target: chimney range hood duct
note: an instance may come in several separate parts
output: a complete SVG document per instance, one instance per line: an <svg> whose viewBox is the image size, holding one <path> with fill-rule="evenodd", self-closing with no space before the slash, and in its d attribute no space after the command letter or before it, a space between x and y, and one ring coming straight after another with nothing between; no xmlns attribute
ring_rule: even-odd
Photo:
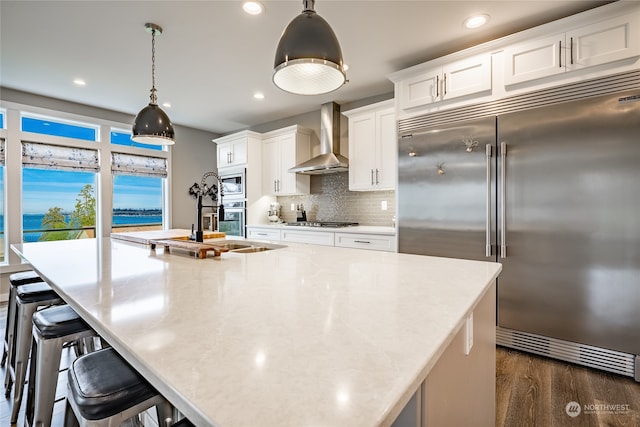
<svg viewBox="0 0 640 427"><path fill-rule="evenodd" d="M340 154L340 106L334 102L329 102L321 105L321 122L320 151L319 155L290 169L289 172L299 173L313 175L341 172L348 170L348 159Z"/></svg>

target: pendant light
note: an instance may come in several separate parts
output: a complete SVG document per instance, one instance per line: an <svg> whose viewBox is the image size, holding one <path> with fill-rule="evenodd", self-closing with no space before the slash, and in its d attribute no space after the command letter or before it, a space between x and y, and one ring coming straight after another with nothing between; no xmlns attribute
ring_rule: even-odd
<svg viewBox="0 0 640 427"><path fill-rule="evenodd" d="M303 12L292 20L281 36L275 55L273 78L274 84L284 91L304 95L315 95L327 93L336 90L346 83L346 79L341 48L335 34L327 22L314 11L314 0L303 0Z"/></svg>
<svg viewBox="0 0 640 427"><path fill-rule="evenodd" d="M155 38L156 34L162 34L162 28L158 25L151 23L146 23L145 27L152 37L152 85L149 104L140 111L136 117L133 125L132 136L133 141L146 144L157 145L171 145L175 143L175 135L172 123L166 113L157 105L157 97L155 85Z"/></svg>

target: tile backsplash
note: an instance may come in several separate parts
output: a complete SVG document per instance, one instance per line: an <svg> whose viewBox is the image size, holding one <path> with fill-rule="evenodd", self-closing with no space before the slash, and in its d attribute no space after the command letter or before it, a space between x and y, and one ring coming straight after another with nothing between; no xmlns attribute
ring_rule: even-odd
<svg viewBox="0 0 640 427"><path fill-rule="evenodd" d="M395 217L395 191L349 191L348 180L348 172L340 172L322 175L311 175L310 179L311 183L309 195L277 197L278 201L281 205L281 216L285 222L296 222L296 211L290 211L291 204L297 205L303 204L308 221L346 221L357 222L361 225L382 226L393 226ZM382 202L386 202L387 210L381 210Z"/></svg>

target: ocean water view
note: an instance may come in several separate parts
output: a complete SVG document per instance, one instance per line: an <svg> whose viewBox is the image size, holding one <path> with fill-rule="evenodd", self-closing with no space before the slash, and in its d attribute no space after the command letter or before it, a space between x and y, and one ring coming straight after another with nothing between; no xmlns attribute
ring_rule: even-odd
<svg viewBox="0 0 640 427"><path fill-rule="evenodd" d="M113 215L113 226L132 226L146 224L144 225L162 224L162 215L160 214L149 215L139 214L128 214L124 215ZM38 231L30 232L30 230L42 230L42 220L45 215L43 214L23 214L23 222L24 242L33 242L38 241L43 232ZM0 214L0 233L4 233L4 217ZM65 221L69 220L70 214L65 214Z"/></svg>

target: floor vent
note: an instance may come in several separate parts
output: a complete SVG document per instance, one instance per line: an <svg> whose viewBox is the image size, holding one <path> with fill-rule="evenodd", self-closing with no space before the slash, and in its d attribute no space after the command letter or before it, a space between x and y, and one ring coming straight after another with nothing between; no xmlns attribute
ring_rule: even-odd
<svg viewBox="0 0 640 427"><path fill-rule="evenodd" d="M503 346L557 359L634 378L638 381L638 377L634 376L636 361L636 356L631 354L601 348L542 336L504 328L496 327L497 344Z"/></svg>

